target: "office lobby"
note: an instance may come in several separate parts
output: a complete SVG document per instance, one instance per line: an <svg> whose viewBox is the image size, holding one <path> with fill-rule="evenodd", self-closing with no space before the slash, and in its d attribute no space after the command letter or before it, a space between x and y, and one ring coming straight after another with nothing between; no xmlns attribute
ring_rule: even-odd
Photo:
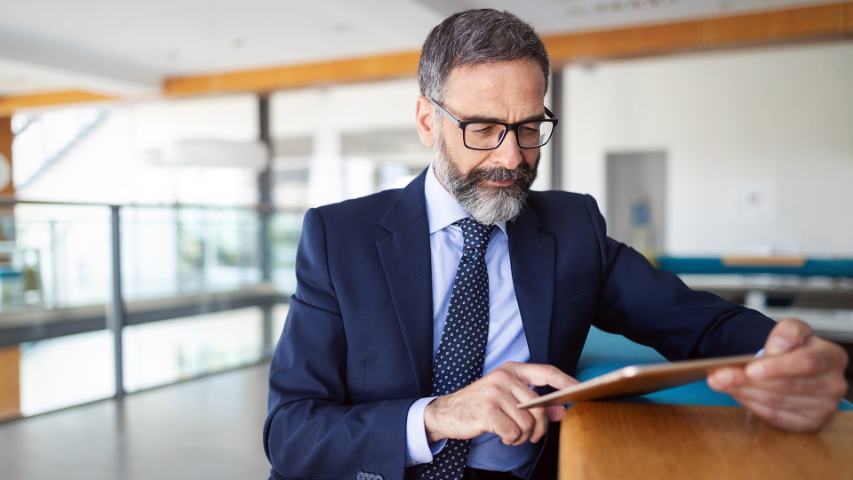
<svg viewBox="0 0 853 480"><path fill-rule="evenodd" d="M853 215L853 0L495 0L333 0L303 4L263 0L172 2L0 0L0 479L56 479L431 478L429 467L470 439L457 478L853 478ZM491 426L465 438L437 434L433 406L477 383L444 390L438 374L461 303L455 292L471 248L466 227L454 220L436 228L435 188L487 233L482 262L487 313L475 379L484 380L506 363L549 364L561 373L517 374L524 388L516 403L558 390L572 393L536 410L537 443L527 429L518 455ZM491 99L524 82L520 76L489 84L477 70L538 58L477 59L430 71L427 47L443 21L469 9L494 9L500 21L533 28L547 54L544 99L529 116L512 100L505 116L442 87L430 94L430 75ZM442 162L507 155L535 166L518 214L484 222L450 184ZM761 397L778 410L725 389L708 377L726 368L747 378L748 366L779 361L779 384L810 386ZM781 352L764 341L771 328L788 326L802 336ZM654 369L725 356L730 362L657 377ZM838 407L817 414L790 399L822 395ZM565 375L592 388L611 378L617 386L587 394L552 380ZM488 181L493 186L523 178L498 167ZM499 136L475 144L479 125L503 129ZM475 36L495 27L486 21L467 26ZM523 132L532 124L540 134L531 140ZM460 104L483 110L467 116Z"/></svg>

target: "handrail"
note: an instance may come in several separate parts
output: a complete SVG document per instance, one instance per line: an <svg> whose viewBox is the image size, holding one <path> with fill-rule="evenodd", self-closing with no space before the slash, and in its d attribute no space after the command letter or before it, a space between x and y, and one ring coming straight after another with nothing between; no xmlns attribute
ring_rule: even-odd
<svg viewBox="0 0 853 480"><path fill-rule="evenodd" d="M303 209L293 208L283 208L270 205L255 204L241 205L224 205L189 203L118 203L71 201L39 200L21 199L14 196L0 195L0 206L21 204L30 205L61 206L92 207L99 207L110 208L114 207L127 208L150 208L179 209L220 210L245 211L252 211L262 213L304 213Z"/></svg>
<svg viewBox="0 0 853 480"><path fill-rule="evenodd" d="M52 168L56 164L63 159L78 145L84 140L93 134L99 127L105 123L108 115L102 111L98 111L94 118L85 124L79 127L75 135L62 145L63 146L47 158L43 159L37 169L24 181L17 188L23 190ZM22 134L19 131L18 136Z"/></svg>
<svg viewBox="0 0 853 480"><path fill-rule="evenodd" d="M25 117L25 119L21 126L17 129L13 129L13 136L17 136L21 134L29 128L30 126L39 121L38 119L29 117Z"/></svg>
<svg viewBox="0 0 853 480"><path fill-rule="evenodd" d="M124 301L124 315L123 326L136 325L188 317L255 306L270 309L273 305L289 303L289 295L280 292L268 284L258 284L227 291L215 291L156 298ZM109 302L84 306L4 312L3 320L0 324L0 346L37 341L64 336L107 329Z"/></svg>

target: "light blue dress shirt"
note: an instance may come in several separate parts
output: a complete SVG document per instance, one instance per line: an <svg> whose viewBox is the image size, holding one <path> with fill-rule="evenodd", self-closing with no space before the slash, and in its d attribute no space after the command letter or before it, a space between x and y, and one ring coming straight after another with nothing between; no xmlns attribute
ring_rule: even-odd
<svg viewBox="0 0 853 480"><path fill-rule="evenodd" d="M506 222L501 222L492 232L485 256L489 280L489 329L484 362L484 375L507 361L528 362L530 356L512 280ZM445 323L454 277L463 251L463 235L460 228L451 224L469 215L448 191L439 183L430 165L425 180L425 193L430 237L433 303L433 358L437 353ZM467 463L468 467L498 471L510 471L525 478L532 468L540 444L527 443L515 447L504 445L496 435L487 433L473 439ZM435 396L417 400L409 409L407 423L407 466L429 463L444 445L445 441L430 445L426 435L423 416L425 407Z"/></svg>

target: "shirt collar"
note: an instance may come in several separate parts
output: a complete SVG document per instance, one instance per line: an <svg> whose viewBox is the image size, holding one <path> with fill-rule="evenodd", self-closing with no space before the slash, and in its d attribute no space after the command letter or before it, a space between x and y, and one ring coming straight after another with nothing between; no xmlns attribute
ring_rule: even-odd
<svg viewBox="0 0 853 480"><path fill-rule="evenodd" d="M426 205L430 234L437 232L458 221L470 216L458 202L441 184L436 177L431 163L425 177L425 193ZM506 234L506 222L502 221L497 224L498 228Z"/></svg>

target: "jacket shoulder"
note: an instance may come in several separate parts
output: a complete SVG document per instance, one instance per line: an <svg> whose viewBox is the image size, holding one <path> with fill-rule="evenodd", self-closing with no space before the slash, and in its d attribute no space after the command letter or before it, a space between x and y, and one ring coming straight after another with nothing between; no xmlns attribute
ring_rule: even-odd
<svg viewBox="0 0 853 480"><path fill-rule="evenodd" d="M560 217L565 218L567 214L571 214L575 215L582 211L595 215L599 214L598 205L594 198L587 194L563 191L550 190L548 191L531 191L528 197L528 202L533 209L546 220L552 217Z"/></svg>
<svg viewBox="0 0 853 480"><path fill-rule="evenodd" d="M377 224L392 204L397 200L403 189L390 189L365 196L325 205L311 209L318 211L327 228L344 227L351 227L356 224L362 225L367 224Z"/></svg>

